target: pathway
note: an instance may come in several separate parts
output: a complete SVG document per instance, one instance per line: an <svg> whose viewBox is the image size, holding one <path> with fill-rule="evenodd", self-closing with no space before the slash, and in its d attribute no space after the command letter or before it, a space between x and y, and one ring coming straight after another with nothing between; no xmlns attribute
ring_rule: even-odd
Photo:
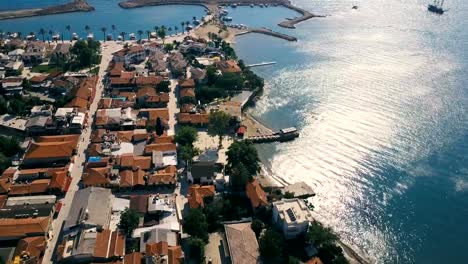
<svg viewBox="0 0 468 264"><path fill-rule="evenodd" d="M53 221L51 230L50 239L47 244L47 247L43 258L44 262L42 263L52 263L52 255L54 251L63 225L70 211L70 207L76 192L79 188L78 184L81 178L84 163L86 158L85 151L90 143L91 127L93 123L95 114L104 89L103 80L106 70L112 58L112 53L122 48L122 46L114 42L108 42L102 44L102 59L99 72L99 79L96 88L96 95L88 111L88 119L87 128L83 130L78 147L74 165L71 173L72 181L68 190L65 196L62 200L63 205L57 218Z"/></svg>

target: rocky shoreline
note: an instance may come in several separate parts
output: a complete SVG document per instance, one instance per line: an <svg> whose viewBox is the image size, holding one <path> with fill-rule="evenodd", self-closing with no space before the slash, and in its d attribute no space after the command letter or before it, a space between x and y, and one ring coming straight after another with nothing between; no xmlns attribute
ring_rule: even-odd
<svg viewBox="0 0 468 264"><path fill-rule="evenodd" d="M94 7L90 5L84 0L75 0L71 2L61 5L32 9L25 9L9 11L0 11L0 20L20 18L26 17L41 16L55 14L75 12L89 12L94 10Z"/></svg>

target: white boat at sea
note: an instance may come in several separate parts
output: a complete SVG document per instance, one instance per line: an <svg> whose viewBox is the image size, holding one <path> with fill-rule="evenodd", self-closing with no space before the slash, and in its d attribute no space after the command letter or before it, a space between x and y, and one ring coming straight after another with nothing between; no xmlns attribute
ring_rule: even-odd
<svg viewBox="0 0 468 264"><path fill-rule="evenodd" d="M60 39L60 34L56 34L52 35L52 40L56 41Z"/></svg>
<svg viewBox="0 0 468 264"><path fill-rule="evenodd" d="M233 20L232 17L225 17L224 16L223 21L228 21L228 22Z"/></svg>
<svg viewBox="0 0 468 264"><path fill-rule="evenodd" d="M75 33L72 33L72 40L78 40L79 37L77 33L73 32Z"/></svg>
<svg viewBox="0 0 468 264"><path fill-rule="evenodd" d="M130 33L129 36L130 40L135 40L136 38L136 37L134 33Z"/></svg>
<svg viewBox="0 0 468 264"><path fill-rule="evenodd" d="M106 39L109 41L113 39L113 38L112 34L107 34Z"/></svg>

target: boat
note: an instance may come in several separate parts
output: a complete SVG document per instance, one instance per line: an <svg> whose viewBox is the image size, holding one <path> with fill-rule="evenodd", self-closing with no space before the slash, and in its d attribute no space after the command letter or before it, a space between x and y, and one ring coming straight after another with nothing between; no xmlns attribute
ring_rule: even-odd
<svg viewBox="0 0 468 264"><path fill-rule="evenodd" d="M254 4L250 4L250 7L253 8L254 6Z"/></svg>
<svg viewBox="0 0 468 264"><path fill-rule="evenodd" d="M231 4L232 9L233 8L236 8L237 6L237 4L235 3L233 4Z"/></svg>
<svg viewBox="0 0 468 264"><path fill-rule="evenodd" d="M224 16L223 21L227 21L228 22L233 20L232 17L225 17Z"/></svg>
<svg viewBox="0 0 468 264"><path fill-rule="evenodd" d="M352 9L356 9L354 10L358 9L358 6L354 5L353 7L352 5Z"/></svg>
<svg viewBox="0 0 468 264"><path fill-rule="evenodd" d="M13 33L12 33L8 36L13 39L18 38L19 34L15 32Z"/></svg>
<svg viewBox="0 0 468 264"><path fill-rule="evenodd" d="M60 39L60 35L58 34L54 34L52 37L53 40L56 41Z"/></svg>
<svg viewBox="0 0 468 264"><path fill-rule="evenodd" d="M87 36L87 39L90 40L94 39L94 37L93 33L89 33Z"/></svg>
<svg viewBox="0 0 468 264"><path fill-rule="evenodd" d="M72 40L78 40L79 37L77 33L72 33Z"/></svg>
<svg viewBox="0 0 468 264"><path fill-rule="evenodd" d="M107 34L106 39L107 40L109 41L113 39L113 38L112 34Z"/></svg>
<svg viewBox="0 0 468 264"><path fill-rule="evenodd" d="M123 38L120 34L117 39L119 40L117 41L123 41Z"/></svg>
<svg viewBox="0 0 468 264"><path fill-rule="evenodd" d="M34 32L30 32L28 36L26 36L26 40L30 40L29 41L37 39L36 38L36 36Z"/></svg>
<svg viewBox="0 0 468 264"><path fill-rule="evenodd" d="M130 33L129 36L130 40L135 40L136 38L136 37L134 33Z"/></svg>
<svg viewBox="0 0 468 264"><path fill-rule="evenodd" d="M428 7L428 11L432 12L433 13L440 14L440 15L444 13L445 11L442 7L444 3L444 0L438 1L439 0L434 0L433 4L429 4Z"/></svg>
<svg viewBox="0 0 468 264"><path fill-rule="evenodd" d="M190 25L189 24L186 28L187 31L191 30L194 28Z"/></svg>
<svg viewBox="0 0 468 264"><path fill-rule="evenodd" d="M157 33L155 32L151 32L150 34L150 38L157 38Z"/></svg>
<svg viewBox="0 0 468 264"><path fill-rule="evenodd" d="M199 25L200 23L200 21L198 20L194 20L193 23L195 25Z"/></svg>
<svg viewBox="0 0 468 264"><path fill-rule="evenodd" d="M264 6L264 4L260 4L260 7L263 8Z"/></svg>

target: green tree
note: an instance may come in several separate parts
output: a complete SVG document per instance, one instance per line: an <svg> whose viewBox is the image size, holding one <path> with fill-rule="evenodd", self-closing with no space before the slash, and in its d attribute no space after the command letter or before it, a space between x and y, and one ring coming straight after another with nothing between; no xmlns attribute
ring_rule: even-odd
<svg viewBox="0 0 468 264"><path fill-rule="evenodd" d="M0 95L0 115L2 115L6 114L8 109L7 104L7 102L4 97Z"/></svg>
<svg viewBox="0 0 468 264"><path fill-rule="evenodd" d="M212 136L218 136L219 138L219 146L221 149L222 145L222 142L223 136L227 134L228 133L229 125L231 117L228 113L221 111L216 111L218 112L211 113L209 116L208 130L208 134Z"/></svg>
<svg viewBox="0 0 468 264"><path fill-rule="evenodd" d="M10 157L17 154L21 149L19 143L19 142L15 137L7 136L0 136L0 152L4 154L5 156Z"/></svg>
<svg viewBox="0 0 468 264"><path fill-rule="evenodd" d="M193 146L193 143L197 140L198 136L198 132L195 128L188 126L182 126L178 131L175 137L175 142L181 145L182 146L187 146L185 145Z"/></svg>
<svg viewBox="0 0 468 264"><path fill-rule="evenodd" d="M126 208L122 214L121 215L119 226L120 229L124 230L127 236L131 236L133 232L138 226L139 221L139 217L138 213L134 210L132 209Z"/></svg>
<svg viewBox="0 0 468 264"><path fill-rule="evenodd" d="M139 42L141 43L143 32L143 30L138 30L137 33L139 36Z"/></svg>
<svg viewBox="0 0 468 264"><path fill-rule="evenodd" d="M313 221L309 226L306 236L306 241L310 243L314 244L315 247L320 248L322 245L327 244L334 243L338 240L338 236L334 233L330 227L324 227L320 222L316 221Z"/></svg>
<svg viewBox="0 0 468 264"><path fill-rule="evenodd" d="M254 146L252 142L244 140L245 141L237 141L232 144L231 145L226 153L227 157L227 170L230 171L235 168L237 164L243 164L247 170L250 176L256 175L260 170L260 162L257 151Z"/></svg>
<svg viewBox="0 0 468 264"><path fill-rule="evenodd" d="M151 38L151 31L150 30L146 30L145 33L147 34L148 40L148 42Z"/></svg>
<svg viewBox="0 0 468 264"><path fill-rule="evenodd" d="M205 263L205 254L204 249L206 244L202 239L195 237L189 237L187 241L188 243L191 260L192 259L196 260L199 263Z"/></svg>
<svg viewBox="0 0 468 264"><path fill-rule="evenodd" d="M198 209L190 209L188 215L184 220L183 228L185 232L194 237L197 237L201 239L206 242L208 241L208 225L207 220L205 215L203 214L201 209L197 208Z"/></svg>
<svg viewBox="0 0 468 264"><path fill-rule="evenodd" d="M155 130L157 135L160 136L164 134L164 130L165 130L161 120L159 117L156 119L156 123Z"/></svg>
<svg viewBox="0 0 468 264"><path fill-rule="evenodd" d="M264 223L260 220L258 219L254 219L251 224L251 227L255 234L258 239L264 227Z"/></svg>
<svg viewBox="0 0 468 264"><path fill-rule="evenodd" d="M283 197L287 199L291 199L295 197L295 196L294 192L286 192Z"/></svg>
<svg viewBox="0 0 468 264"><path fill-rule="evenodd" d="M233 166L230 171L230 175L231 177L230 181L232 185L238 188L243 189L247 183L251 180L252 180L252 176L247 169L243 163L238 163Z"/></svg>
<svg viewBox="0 0 468 264"><path fill-rule="evenodd" d="M284 245L284 240L282 235L272 229L268 229L259 239L259 248L260 254L264 262L265 263L278 264L282 263L282 252Z"/></svg>
<svg viewBox="0 0 468 264"><path fill-rule="evenodd" d="M166 29L163 25L157 32L157 34L162 40L164 45L166 34Z"/></svg>
<svg viewBox="0 0 468 264"><path fill-rule="evenodd" d="M68 25L66 27L67 32L68 30L70 41L72 39L71 34L71 27L72 26Z"/></svg>
<svg viewBox="0 0 468 264"><path fill-rule="evenodd" d="M4 155L3 153L0 153L0 173L3 173L7 168L11 166L11 160Z"/></svg>
<svg viewBox="0 0 468 264"><path fill-rule="evenodd" d="M183 96L185 97L179 98L178 102L180 105L187 104L195 104L193 105L197 104L196 98L188 96Z"/></svg>
<svg viewBox="0 0 468 264"><path fill-rule="evenodd" d="M222 88L226 90L238 90L242 89L243 85L243 81L241 76L240 75L236 73L232 73L228 72L221 75L216 78L215 85Z"/></svg>
<svg viewBox="0 0 468 264"><path fill-rule="evenodd" d="M179 155L181 159L187 162L186 166L187 165L192 161L193 157L194 157L200 154L200 150L190 145L182 145L179 151Z"/></svg>
<svg viewBox="0 0 468 264"><path fill-rule="evenodd" d="M288 264L299 264L301 263L300 260L295 257L291 256L289 256L288 259Z"/></svg>
<svg viewBox="0 0 468 264"><path fill-rule="evenodd" d="M115 42L116 38L115 32L116 30L116 26L115 25L111 25L112 32L114 40Z"/></svg>
<svg viewBox="0 0 468 264"><path fill-rule="evenodd" d="M338 264L347 264L348 262L346 258L344 256L342 248L335 244L331 243L326 243L318 249L317 256L321 259L323 263Z"/></svg>
<svg viewBox="0 0 468 264"><path fill-rule="evenodd" d="M101 27L101 31L103 32L103 39L105 43L106 40L106 34L107 28L105 27Z"/></svg>
<svg viewBox="0 0 468 264"><path fill-rule="evenodd" d="M45 42L45 38L46 30L44 28L40 28L39 33L42 37L43 42Z"/></svg>
<svg viewBox="0 0 468 264"><path fill-rule="evenodd" d="M170 81L164 80L157 84L156 89L158 93L166 93L170 92Z"/></svg>

